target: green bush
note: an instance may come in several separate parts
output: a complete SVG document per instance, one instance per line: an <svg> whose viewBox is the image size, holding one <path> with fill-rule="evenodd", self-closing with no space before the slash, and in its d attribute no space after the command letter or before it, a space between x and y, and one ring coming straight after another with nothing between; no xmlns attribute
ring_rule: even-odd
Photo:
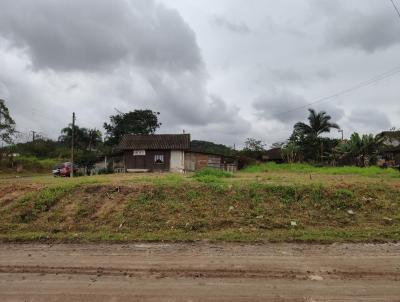
<svg viewBox="0 0 400 302"><path fill-rule="evenodd" d="M194 177L197 181L210 184L216 183L220 183L223 178L229 178L234 176L232 174L219 169L207 167L195 173Z"/></svg>
<svg viewBox="0 0 400 302"><path fill-rule="evenodd" d="M24 170L29 171L39 172L40 171L50 171L51 173L52 168L58 163L58 159L39 159L36 157L32 157L22 156L14 159L14 164L16 165L20 165L22 166Z"/></svg>

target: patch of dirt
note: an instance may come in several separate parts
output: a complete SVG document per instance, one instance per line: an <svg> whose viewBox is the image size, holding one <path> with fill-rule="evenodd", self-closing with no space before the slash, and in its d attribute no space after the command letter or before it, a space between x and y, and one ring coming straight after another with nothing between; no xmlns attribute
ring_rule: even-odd
<svg viewBox="0 0 400 302"><path fill-rule="evenodd" d="M14 201L21 197L25 194L29 192L33 192L38 191L40 190L41 186L35 185L28 185L14 184L10 184L6 186L4 186L4 185L0 187L0 208L3 208L7 206Z"/></svg>
<svg viewBox="0 0 400 302"><path fill-rule="evenodd" d="M54 245L32 244L4 244L0 246L0 301L33 299L40 301L69 301L73 300L96 301L125 301L129 300L152 301L166 300L171 301L399 301L400 291L400 244L344 244L322 245L292 244L262 244L258 245L238 244L210 244L206 243L186 244L138 244L66 244Z"/></svg>

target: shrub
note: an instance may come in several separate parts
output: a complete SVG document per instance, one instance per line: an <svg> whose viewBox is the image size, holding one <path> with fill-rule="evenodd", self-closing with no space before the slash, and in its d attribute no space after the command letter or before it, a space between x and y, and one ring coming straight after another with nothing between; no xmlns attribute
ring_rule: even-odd
<svg viewBox="0 0 400 302"><path fill-rule="evenodd" d="M57 164L58 160L56 159L39 159L36 157L31 157L21 156L14 159L15 164L22 165L22 166L24 170L37 172L42 171L50 171L51 173L52 168Z"/></svg>

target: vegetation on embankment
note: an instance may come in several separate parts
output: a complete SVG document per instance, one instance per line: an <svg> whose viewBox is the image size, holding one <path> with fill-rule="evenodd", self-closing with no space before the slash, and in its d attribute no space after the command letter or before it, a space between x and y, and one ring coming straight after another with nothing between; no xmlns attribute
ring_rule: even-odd
<svg viewBox="0 0 400 302"><path fill-rule="evenodd" d="M13 198L0 197L0 240L34 240L38 239L72 241L99 240L113 241L170 240L203 240L248 241L316 241L323 242L346 241L381 241L400 240L400 198L398 188L381 184L367 185L341 185L297 184L288 185L254 182L204 182L191 178L170 175L145 184L129 183L122 185L102 183L100 178L87 178L57 181L51 185L44 185L37 189Z"/></svg>
<svg viewBox="0 0 400 302"><path fill-rule="evenodd" d="M13 158L12 168L8 159L3 159L0 163L0 173L9 173L12 171L16 171L16 169L19 165L22 169L22 171L29 172L36 172L34 173L44 172L51 173L53 167L61 160L48 158L49 159L40 159L36 157L32 156L21 156Z"/></svg>
<svg viewBox="0 0 400 302"><path fill-rule="evenodd" d="M290 164L277 164L273 162L268 163L255 165L253 165L246 168L241 172L250 173L275 172L309 173L314 173L332 175L357 175L369 177L374 177L387 176L395 178L400 178L400 171L390 168L385 169L375 166L367 167L345 166L341 167L325 166L320 167L307 164L296 163Z"/></svg>

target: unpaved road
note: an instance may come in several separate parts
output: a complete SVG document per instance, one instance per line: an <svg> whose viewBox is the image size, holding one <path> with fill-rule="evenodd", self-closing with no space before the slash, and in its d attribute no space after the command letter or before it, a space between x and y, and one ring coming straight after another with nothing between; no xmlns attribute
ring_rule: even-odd
<svg viewBox="0 0 400 302"><path fill-rule="evenodd" d="M269 244L257 245L196 243L198 244L138 244L116 245L101 244L91 245L66 244L54 245L32 244L4 244L0 245L0 301L195 301L400 301L400 244L369 245L365 244L308 245L296 244Z"/></svg>

